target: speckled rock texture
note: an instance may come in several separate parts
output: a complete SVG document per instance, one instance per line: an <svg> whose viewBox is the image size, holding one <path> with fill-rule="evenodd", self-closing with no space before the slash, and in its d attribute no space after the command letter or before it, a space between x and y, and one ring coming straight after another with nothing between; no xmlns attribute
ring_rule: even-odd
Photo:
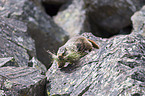
<svg viewBox="0 0 145 96"><path fill-rule="evenodd" d="M86 8L87 6L87 11L86 13L88 17L88 22L89 20L90 24L94 25L94 26L91 26L92 33L93 31L95 35L106 37L109 35L117 34L120 33L124 33L124 29L131 24L131 22L130 18L133 14L135 12L139 10L145 3L145 1L143 0L84 0L85 4ZM98 32L95 31L98 30ZM94 27L95 25L96 27Z"/></svg>
<svg viewBox="0 0 145 96"><path fill-rule="evenodd" d="M46 74L47 78L49 82L47 85L47 94L52 95L74 96L144 96L145 94L145 57L144 58L145 52L145 48L144 21L145 23L144 14L144 10L145 6L142 9L134 14L131 19L133 23L133 30L131 34L127 35L120 35L116 36L106 39L99 38L92 35L92 34L85 33L82 35L94 41L100 46L99 50L94 49L88 54L77 62L76 65L68 65L66 68L58 69L55 61L52 66L48 71Z"/></svg>
<svg viewBox="0 0 145 96"><path fill-rule="evenodd" d="M132 31L137 33L138 32L139 34L139 31L141 35L142 34L145 38L145 14L144 16L145 12L145 6L143 6L141 10L137 12L135 12L135 13L131 18L133 25L133 27L134 31Z"/></svg>
<svg viewBox="0 0 145 96"><path fill-rule="evenodd" d="M27 28L26 24L18 20L12 19L10 18L0 17L0 96L43 96L45 95L45 91L46 77L43 75L39 75L41 74L45 74L46 70L46 68L36 57L35 47L34 40L29 36L27 32ZM31 67L30 65L31 62ZM28 67L29 65L29 69Z"/></svg>
<svg viewBox="0 0 145 96"><path fill-rule="evenodd" d="M0 96L46 96L46 91L48 96L119 96L145 96L145 34L145 23L145 6L139 11L134 14L131 19L133 26L133 30L131 34L125 35L119 35L108 38L103 38L97 37L95 36L108 37L121 32L127 27L131 25L130 17L134 12L141 8L141 7L145 2L144 0L74 0L71 4L61 8L59 13L54 18L54 20L44 12L43 8L41 5L41 0L0 0ZM88 54L81 58L76 62L63 68L56 68L58 67L55 61L53 63L51 67L50 55L46 52L48 48L54 54L62 44L63 45L69 37L75 36L80 34L92 40L98 44L100 48L98 49L93 48ZM93 34L83 32L90 32L90 30Z"/></svg>
<svg viewBox="0 0 145 96"><path fill-rule="evenodd" d="M85 12L86 12L83 8L84 3L83 0L73 0L72 4L68 5L67 9L64 10L59 12L54 18L55 23L62 27L65 31L67 31L71 38L72 37L78 35L82 33L84 33L82 32L87 30L83 30L85 29L83 28L88 29L86 28L85 27L88 27L86 26L84 27L85 21L86 19ZM88 31L90 31L89 29Z"/></svg>
<svg viewBox="0 0 145 96"><path fill-rule="evenodd" d="M41 74L45 75L46 71L47 73L47 68L44 66L46 65L44 65L35 57L34 57L29 61L28 66L31 67L35 68L39 70Z"/></svg>
<svg viewBox="0 0 145 96"><path fill-rule="evenodd" d="M95 37L93 35L89 34L82 34L85 36L89 38L95 39L95 42L100 46L99 50L94 49L94 50L84 57L80 59L80 62L76 63L77 67L72 67L75 65L71 65L67 67L62 69L58 69L55 62L52 66L48 71L46 76L49 82L47 86L47 93L51 95L57 95L55 94L70 96L123 96L130 96L134 94L140 94L140 96L141 96L145 95L145 67L144 63L145 57L144 58L145 52L145 38L139 34L122 35L111 38L107 40Z"/></svg>
<svg viewBox="0 0 145 96"><path fill-rule="evenodd" d="M109 37L115 34L121 33L119 34L126 34L130 32L126 31L129 26L131 26L131 22L130 18L133 14L135 12L141 8L141 6L145 4L145 1L143 0L74 0L73 3L68 6L67 9L63 10L64 11L60 10L60 12L54 17L54 21L65 30L68 32L71 37L74 36L75 36L84 32L91 32L97 36L105 37Z"/></svg>
<svg viewBox="0 0 145 96"><path fill-rule="evenodd" d="M22 22L20 21L8 18L4 18L0 17L0 38L1 36L0 41L0 57L2 58L9 57L13 57L17 63L19 67L20 66L28 66L29 57L30 58L32 58L30 57L35 56L35 47L34 40L30 37L26 31L27 29L26 25ZM14 66L16 65L13 62Z"/></svg>
<svg viewBox="0 0 145 96"><path fill-rule="evenodd" d="M68 2L68 1L72 1L70 0L40 0L44 3L57 5L60 4L64 4Z"/></svg>
<svg viewBox="0 0 145 96"><path fill-rule="evenodd" d="M40 74L39 70L36 69L31 67L27 68L29 67L4 67L0 68L0 96L45 96L45 89L46 77Z"/></svg>
<svg viewBox="0 0 145 96"><path fill-rule="evenodd" d="M1 56L0 61L0 67L8 66L12 66L19 67L18 63L15 61L14 57L4 57L2 58Z"/></svg>
<svg viewBox="0 0 145 96"><path fill-rule="evenodd" d="M46 14L43 9L39 0L5 0L1 0L0 3L0 16L3 17L11 18L19 20L25 23L28 29L27 30L27 34L28 32L35 41L36 50L36 54L39 60L43 63L44 63L47 68L49 68L50 64L50 57L46 51L48 49L54 52L56 52L59 46L60 46L65 43L68 38L68 36L66 32L64 30L54 23L54 22L51 18L51 17Z"/></svg>

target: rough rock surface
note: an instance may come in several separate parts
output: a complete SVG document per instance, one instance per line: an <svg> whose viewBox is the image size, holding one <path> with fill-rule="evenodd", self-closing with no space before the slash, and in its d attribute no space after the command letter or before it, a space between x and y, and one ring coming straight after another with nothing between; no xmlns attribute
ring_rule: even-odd
<svg viewBox="0 0 145 96"><path fill-rule="evenodd" d="M27 28L25 24L24 23L17 20L6 18L4 18L0 17L0 38L1 36L0 41L0 55L1 59L3 56L3 58L8 57L13 57L20 67L21 66L28 66L28 63L29 59L33 56L31 55L35 56L35 48L34 41L29 35L28 37L28 33L26 33ZM14 66L16 65L13 62Z"/></svg>
<svg viewBox="0 0 145 96"><path fill-rule="evenodd" d="M41 64L45 62L47 69L50 65L49 57L45 50L49 49L51 51L56 51L60 45L61 45L67 40L68 34L64 30L68 31L70 36L81 34L84 31L103 32L99 30L105 30L104 33L95 33L99 36L106 34L115 34L115 33L109 33L111 29L115 32L129 25L127 22L131 12L135 12L143 3L144 5L144 0L121 0L117 1L113 0L109 1L110 0L74 0L72 4L65 10L59 13L55 18L55 23L58 19L58 25L56 25L52 19L44 12L40 3L40 0L0 0L0 95L5 96L44 96L46 91L45 88L46 81L46 77L40 74L45 74L46 70L45 66ZM70 65L64 68L60 69L57 68L56 62L53 63L52 67L48 70L46 74L48 82L47 85L47 95L79 96L85 95L88 96L145 96L145 39L144 34L145 30L144 21L144 14L145 6L139 12L135 13L132 18L134 30L130 35L123 35L115 36L111 38L107 39L103 39L95 36L89 33L84 33L82 35L94 41L99 45L100 49L94 49L85 56L80 59L76 64ZM101 17L101 13L99 13L97 20L101 20L100 17L106 20L103 16L109 17L113 13L116 17L109 18L109 20L115 20L118 14L121 18L120 24L112 22L108 24L111 25L112 23L115 25L113 28L107 26L102 23L108 21L99 21L99 24L95 23L94 19L90 20L92 16L96 18L94 14L94 9L103 12L108 12ZM39 59L35 58L35 50L34 45L37 51L37 55ZM125 17L126 23L124 23L124 19L122 19L122 13ZM127 18L122 11L128 13ZM35 41L35 46L33 39L28 35L31 35ZM117 5L120 10L115 9ZM6 66L17 66L15 67L4 67ZM98 7L97 8L98 4L103 4ZM63 31L59 26L63 27ZM127 2L127 5L123 4ZM70 9L74 9L73 11ZM88 20L90 23L89 25Z"/></svg>
<svg viewBox="0 0 145 96"><path fill-rule="evenodd" d="M5 58L0 58L0 67L9 66L13 66L18 67L19 66L17 62L15 61L14 57L3 57Z"/></svg>
<svg viewBox="0 0 145 96"><path fill-rule="evenodd" d="M122 33L130 33L125 30L129 30L131 23L130 17L135 12L141 8L141 6L145 4L145 1L143 0L74 0L72 4L68 6L68 7L66 10L62 11L60 11L54 19L56 23L69 33L71 37L82 33L83 32L91 32L96 35L99 36L105 37L109 37L115 34ZM124 32L125 31L127 32Z"/></svg>
<svg viewBox="0 0 145 96"><path fill-rule="evenodd" d="M60 4L64 4L68 2L68 1L72 1L70 0L42 0L42 2L50 4L55 4L56 5Z"/></svg>
<svg viewBox="0 0 145 96"><path fill-rule="evenodd" d="M29 0L1 0L0 3L0 16L10 18L12 18L25 22L27 27L28 27L27 31L32 37L35 41L36 51L38 59L47 66L47 69L50 65L50 57L46 51L48 49L54 52L56 52L56 51L60 45L61 46L68 38L68 36L66 32L62 30L59 26L57 26L51 18L51 17L46 14L37 0L33 0L36 2L33 2Z"/></svg>
<svg viewBox="0 0 145 96"><path fill-rule="evenodd" d="M39 70L36 69L31 67L27 68L29 67L3 67L1 68L0 69L0 95L3 96L45 96L45 89L46 77L40 74Z"/></svg>
<svg viewBox="0 0 145 96"><path fill-rule="evenodd" d="M28 66L31 67L38 69L40 72L40 73L44 75L47 71L47 68L35 57L34 57L29 61Z"/></svg>
<svg viewBox="0 0 145 96"><path fill-rule="evenodd" d="M73 3L70 5L69 5L67 9L63 11L61 11L57 14L58 15L54 17L54 20L56 23L57 24L60 26L69 33L70 37L76 36L77 35L83 33L83 31L87 31L85 30L84 29L84 25L86 18L85 14L85 10L83 10L83 4L84 4L83 0L73 0ZM86 30L89 31L91 30Z"/></svg>
<svg viewBox="0 0 145 96"><path fill-rule="evenodd" d="M145 12L145 6L143 6L143 7L140 11L136 12L135 13L131 18L132 22L133 22L133 26L134 32L140 32L145 38L145 14L144 16Z"/></svg>
<svg viewBox="0 0 145 96"><path fill-rule="evenodd" d="M87 55L80 60L77 65L80 65L76 68L74 68L73 65L62 69L58 69L56 66L55 61L52 67L48 70L47 75L49 83L47 86L47 93L51 95L57 94L61 95L80 96L84 95L85 96L120 96L118 95L125 96L130 96L134 94L140 94L137 96L145 95L145 67L144 63L145 57L144 58L145 52L145 38L143 37L139 34L132 34L128 35L122 35L106 40L99 38L97 39L92 36L87 36L86 34L87 37L95 39L97 44L101 47L100 48L97 52L95 49L92 51Z"/></svg>
<svg viewBox="0 0 145 96"><path fill-rule="evenodd" d="M123 29L130 25L131 23L130 17L134 14L133 13L140 9L145 3L145 1L143 0L84 0L85 3L85 7L87 7L87 11L86 13L88 17L87 16L89 23L90 21L91 27L92 32L98 36L102 36L107 37L109 35L118 34ZM95 31L98 30L98 32ZM107 36L104 36L105 35Z"/></svg>

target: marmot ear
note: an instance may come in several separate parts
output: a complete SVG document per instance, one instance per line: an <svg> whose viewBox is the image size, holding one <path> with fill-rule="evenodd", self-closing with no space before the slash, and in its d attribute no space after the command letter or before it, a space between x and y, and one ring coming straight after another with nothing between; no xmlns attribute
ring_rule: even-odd
<svg viewBox="0 0 145 96"><path fill-rule="evenodd" d="M92 43L93 47L99 49L99 47L93 40L87 39L88 41Z"/></svg>

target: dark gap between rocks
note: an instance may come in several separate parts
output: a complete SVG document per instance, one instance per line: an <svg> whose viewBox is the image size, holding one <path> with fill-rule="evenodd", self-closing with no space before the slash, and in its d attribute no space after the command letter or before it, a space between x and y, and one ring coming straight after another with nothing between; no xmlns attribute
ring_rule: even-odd
<svg viewBox="0 0 145 96"><path fill-rule="evenodd" d="M43 5L46 12L46 13L52 17L56 15L57 15L57 14L59 10L62 5L63 4L56 4L58 5L54 4L50 4L42 3L42 5Z"/></svg>
<svg viewBox="0 0 145 96"><path fill-rule="evenodd" d="M142 96L138 93L136 93L131 96Z"/></svg>
<svg viewBox="0 0 145 96"><path fill-rule="evenodd" d="M111 30L116 32L113 32L117 34L112 34L108 32L105 30L103 30L105 29L98 26L98 29L100 33L98 34L97 32L97 35L93 29L91 30L93 31L91 31L93 35L97 36L98 37L106 38L110 38L117 35L127 35L131 33L133 29L132 24L129 25L121 29L117 32L116 30ZM93 34L93 32L94 32L94 33Z"/></svg>

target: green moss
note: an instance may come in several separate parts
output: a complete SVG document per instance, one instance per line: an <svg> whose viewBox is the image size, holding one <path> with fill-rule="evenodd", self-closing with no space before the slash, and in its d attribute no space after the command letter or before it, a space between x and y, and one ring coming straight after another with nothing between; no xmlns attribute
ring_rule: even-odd
<svg viewBox="0 0 145 96"><path fill-rule="evenodd" d="M68 54L66 58L67 58L67 60L71 61L75 61L79 59L81 59L79 58L83 55L81 53L75 52L70 52L72 53Z"/></svg>

